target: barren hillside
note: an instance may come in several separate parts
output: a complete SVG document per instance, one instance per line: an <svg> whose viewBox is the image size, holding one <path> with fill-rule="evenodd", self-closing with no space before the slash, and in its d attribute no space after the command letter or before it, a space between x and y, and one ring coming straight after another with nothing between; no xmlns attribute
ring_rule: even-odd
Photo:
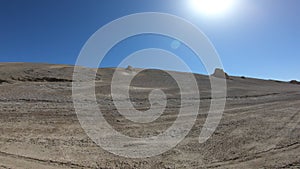
<svg viewBox="0 0 300 169"><path fill-rule="evenodd" d="M195 74L199 88L201 100L200 110L196 123L186 138L173 149L157 157L141 159L132 159L116 156L104 150L93 142L86 134L79 124L72 102L72 79L73 67L68 65L33 64L29 63L0 63L0 168L42 168L46 169L55 168L300 168L300 85L283 82L231 76L227 80L228 90L226 107L222 120L214 134L207 142L200 144L198 138L210 105L210 83L207 76ZM117 130L127 135L134 137L157 135L169 127L176 118L180 101L180 93L177 84L168 74L158 70L144 70L133 79L130 91L131 101L137 110L147 110L149 106L148 94L155 88L163 89L167 96L167 106L162 117L149 124L136 124L129 121L120 115L113 104L110 93L110 84L114 69L110 68L98 69L100 70L90 69L91 73L97 70L96 83L96 93L99 106L108 122ZM135 71L123 69L124 77L128 71ZM185 73L176 72L184 77ZM193 91L187 93L192 95Z"/></svg>

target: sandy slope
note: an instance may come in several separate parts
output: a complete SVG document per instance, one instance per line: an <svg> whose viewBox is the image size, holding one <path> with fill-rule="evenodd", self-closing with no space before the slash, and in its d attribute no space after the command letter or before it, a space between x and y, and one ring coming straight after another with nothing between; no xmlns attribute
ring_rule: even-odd
<svg viewBox="0 0 300 169"><path fill-rule="evenodd" d="M157 157L142 159L129 159L117 156L105 151L95 144L85 133L78 122L73 106L71 89L73 67L66 65L58 65L19 63L0 63L0 168L123 168L300 168L300 86L281 82L235 77L227 81L228 87L228 93L226 109L221 122L213 136L203 144L198 144L198 138L210 104L209 82L207 76L195 75L198 82L202 100L198 118L187 138L173 149ZM131 90L133 103L137 109L143 110L150 106L147 96L151 89L158 87L163 89L169 97L168 107L162 117L150 124L133 124L118 114L110 98L109 91L111 77L114 69L100 69L97 74L97 96L100 107L103 111L108 122L113 125L115 129L125 134L135 137L155 135L162 132L172 124L176 117L178 111L179 95L178 87L172 78L160 71L154 70L143 71L133 80Z"/></svg>

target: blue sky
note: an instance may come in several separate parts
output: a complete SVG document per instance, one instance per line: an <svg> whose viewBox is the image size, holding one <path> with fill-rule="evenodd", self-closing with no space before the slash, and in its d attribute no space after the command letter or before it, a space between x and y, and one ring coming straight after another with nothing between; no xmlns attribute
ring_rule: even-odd
<svg viewBox="0 0 300 169"><path fill-rule="evenodd" d="M282 80L300 79L299 67L300 59L300 0L242 0L229 12L221 16L209 16L198 13L192 9L187 0L143 0L94 0L90 1L68 0L18 0L0 0L0 62L40 62L64 64L74 64L81 49L90 36L102 26L122 16L139 12L163 12L173 14L184 18L198 26L208 37L213 43L219 54L225 69L228 73L233 75ZM173 40L165 37L149 36L132 38L112 49L105 59L101 66L111 67L117 65L125 57L136 50L151 47L159 47L169 50L173 50L169 45ZM176 52L189 63L193 71L200 73L205 73L201 65L195 63L190 52L182 45Z"/></svg>

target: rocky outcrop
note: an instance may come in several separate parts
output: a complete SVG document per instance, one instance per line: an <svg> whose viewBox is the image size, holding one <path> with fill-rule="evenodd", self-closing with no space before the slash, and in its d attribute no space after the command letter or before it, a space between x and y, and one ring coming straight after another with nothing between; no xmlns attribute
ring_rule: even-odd
<svg viewBox="0 0 300 169"><path fill-rule="evenodd" d="M133 71L133 67L129 65L128 66L126 69L128 71Z"/></svg>
<svg viewBox="0 0 300 169"><path fill-rule="evenodd" d="M298 80L292 80L288 83L293 84L295 84L300 85L300 82L296 81Z"/></svg>
<svg viewBox="0 0 300 169"><path fill-rule="evenodd" d="M225 73L223 69L218 68L214 70L216 71L211 75L218 78L223 78L230 79L230 77L226 72Z"/></svg>

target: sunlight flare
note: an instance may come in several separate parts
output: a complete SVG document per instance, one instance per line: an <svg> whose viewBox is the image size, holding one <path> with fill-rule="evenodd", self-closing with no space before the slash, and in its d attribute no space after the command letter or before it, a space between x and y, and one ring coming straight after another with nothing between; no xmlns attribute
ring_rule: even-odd
<svg viewBox="0 0 300 169"><path fill-rule="evenodd" d="M193 9L197 12L207 15L222 15L231 10L231 9L234 5L235 4L235 0L191 0L191 4L190 4Z"/></svg>

